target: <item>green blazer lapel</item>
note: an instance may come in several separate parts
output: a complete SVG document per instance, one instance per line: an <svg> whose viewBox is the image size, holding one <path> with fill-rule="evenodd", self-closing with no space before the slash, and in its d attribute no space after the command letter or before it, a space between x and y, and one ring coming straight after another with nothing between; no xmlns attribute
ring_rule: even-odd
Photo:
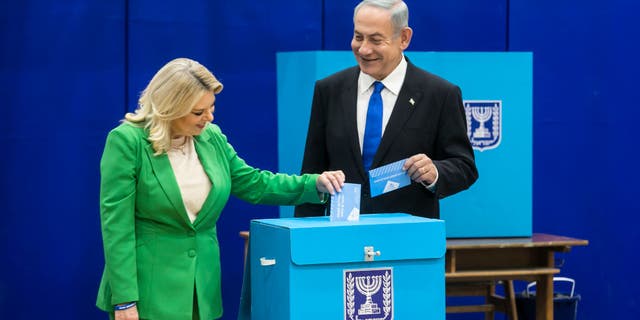
<svg viewBox="0 0 640 320"><path fill-rule="evenodd" d="M192 225L188 217L180 191L168 157L166 153L156 156L153 155L154 151L151 144L148 144L145 150L146 155L149 159L154 174L161 188L175 209L188 225Z"/></svg>
<svg viewBox="0 0 640 320"><path fill-rule="evenodd" d="M214 159L212 159L212 155L216 156L216 151L212 143L207 142L212 138L211 132L205 129L200 135L194 137L194 143L196 152L203 168L212 183L212 189L209 193L204 203L193 224L196 226L212 212L212 208L215 203L215 198L217 193L213 191L216 187L216 172L220 169L216 167Z"/></svg>

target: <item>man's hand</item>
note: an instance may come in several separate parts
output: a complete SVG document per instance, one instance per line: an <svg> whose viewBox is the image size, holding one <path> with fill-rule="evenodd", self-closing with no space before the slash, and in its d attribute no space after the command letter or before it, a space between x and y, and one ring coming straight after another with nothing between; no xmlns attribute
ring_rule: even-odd
<svg viewBox="0 0 640 320"><path fill-rule="evenodd" d="M405 170L410 178L414 181L427 185L431 185L435 181L437 177L437 170L433 162L429 157L424 154L417 154L407 159L402 169Z"/></svg>

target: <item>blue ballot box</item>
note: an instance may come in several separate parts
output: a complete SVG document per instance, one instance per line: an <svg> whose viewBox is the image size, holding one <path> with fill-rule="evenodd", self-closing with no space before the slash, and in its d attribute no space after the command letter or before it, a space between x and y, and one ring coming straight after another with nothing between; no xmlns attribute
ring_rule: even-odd
<svg viewBox="0 0 640 320"><path fill-rule="evenodd" d="M389 214L372 214L361 216L359 221L330 222L328 217L270 219L252 220L250 228L251 308L251 318L256 320L279 319L332 319L361 320L420 319L445 320L445 298L444 257L446 250L444 221L428 219L405 214Z"/></svg>

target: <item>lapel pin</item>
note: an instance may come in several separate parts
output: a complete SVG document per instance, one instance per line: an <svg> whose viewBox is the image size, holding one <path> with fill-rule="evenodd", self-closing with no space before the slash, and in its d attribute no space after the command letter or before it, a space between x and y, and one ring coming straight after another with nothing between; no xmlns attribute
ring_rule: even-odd
<svg viewBox="0 0 640 320"><path fill-rule="evenodd" d="M413 107L415 103L415 102L413 98L411 98L410 97L409 102Z"/></svg>

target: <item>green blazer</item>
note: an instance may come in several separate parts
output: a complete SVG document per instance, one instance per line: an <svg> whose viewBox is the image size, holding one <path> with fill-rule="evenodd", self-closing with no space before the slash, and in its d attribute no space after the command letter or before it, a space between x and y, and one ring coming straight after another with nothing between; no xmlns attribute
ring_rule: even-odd
<svg viewBox="0 0 640 320"><path fill-rule="evenodd" d="M220 257L216 227L216 223L230 195L255 204L293 205L307 202L321 203L315 186L317 175L290 176L263 171L250 167L239 157L218 126L211 124L198 136L194 137L195 149L205 171L212 183L212 189L193 224L189 221L172 168L166 154L155 156L146 130L124 123L112 130L108 135L100 166L101 173L100 204L101 225L105 257L105 265L96 303L101 310L113 311L113 305L138 300L139 317L147 319L192 320L194 291L197 296L200 319L214 319L222 316Z"/></svg>

